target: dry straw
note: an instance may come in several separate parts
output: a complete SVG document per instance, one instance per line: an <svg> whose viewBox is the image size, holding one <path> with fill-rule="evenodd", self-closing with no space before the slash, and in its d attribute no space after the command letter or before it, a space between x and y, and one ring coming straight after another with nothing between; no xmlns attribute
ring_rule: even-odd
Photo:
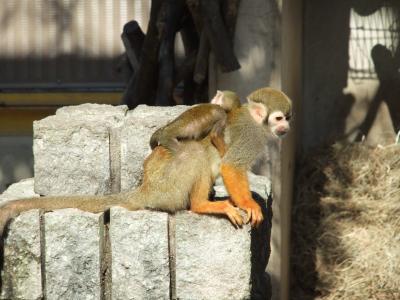
<svg viewBox="0 0 400 300"><path fill-rule="evenodd" d="M299 164L296 182L296 198L293 205L292 228L292 251L291 255L292 277L291 299L301 299L400 299L400 145L393 145L385 147L370 148L362 144L355 144L346 146L336 145L317 150Z"/></svg>

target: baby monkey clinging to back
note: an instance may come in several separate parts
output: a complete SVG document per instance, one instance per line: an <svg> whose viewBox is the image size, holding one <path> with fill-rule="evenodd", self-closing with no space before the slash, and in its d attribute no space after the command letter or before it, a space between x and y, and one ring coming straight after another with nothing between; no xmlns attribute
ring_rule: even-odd
<svg viewBox="0 0 400 300"><path fill-rule="evenodd" d="M192 107L183 113L177 118L163 127L154 132L150 140L150 145L152 149L160 145L175 153L181 141L192 140L200 140L210 134L211 141L222 157L225 152L225 146L223 133L227 120L227 114L241 106L240 99L236 93L231 91L218 91L210 103L199 104Z"/></svg>

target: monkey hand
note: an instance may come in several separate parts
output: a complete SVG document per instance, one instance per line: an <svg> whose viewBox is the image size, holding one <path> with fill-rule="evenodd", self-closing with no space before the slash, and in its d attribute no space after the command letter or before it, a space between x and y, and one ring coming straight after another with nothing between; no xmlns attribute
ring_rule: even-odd
<svg viewBox="0 0 400 300"><path fill-rule="evenodd" d="M252 227L258 227L261 223L263 220L263 216L261 208L254 199L249 199L249 200L241 202L240 204L240 208L247 212L247 218L245 222L245 223L249 223L250 222Z"/></svg>
<svg viewBox="0 0 400 300"><path fill-rule="evenodd" d="M235 227L235 228L242 227L243 223L243 219L240 213L240 210L234 206L229 204L229 205L226 206L225 211L226 216L228 217L231 222Z"/></svg>

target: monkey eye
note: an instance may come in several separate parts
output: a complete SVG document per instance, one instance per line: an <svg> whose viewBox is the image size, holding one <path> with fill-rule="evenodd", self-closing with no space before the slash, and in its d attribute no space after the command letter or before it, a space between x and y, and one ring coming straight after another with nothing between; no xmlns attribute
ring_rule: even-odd
<svg viewBox="0 0 400 300"><path fill-rule="evenodd" d="M282 116L278 116L274 119L277 121L279 121L283 120L283 117Z"/></svg>
<svg viewBox="0 0 400 300"><path fill-rule="evenodd" d="M290 121L291 117L292 116L287 116L286 119L288 121Z"/></svg>

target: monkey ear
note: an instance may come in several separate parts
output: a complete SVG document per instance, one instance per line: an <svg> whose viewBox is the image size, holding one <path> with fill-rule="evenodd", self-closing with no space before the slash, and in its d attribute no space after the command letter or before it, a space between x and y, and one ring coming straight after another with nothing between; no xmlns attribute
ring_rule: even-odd
<svg viewBox="0 0 400 300"><path fill-rule="evenodd" d="M268 113L268 111L265 105L261 103L254 102L248 99L249 105L249 111L254 120L259 124L262 124L266 118Z"/></svg>
<svg viewBox="0 0 400 300"><path fill-rule="evenodd" d="M223 100L224 96L223 92L222 92L218 90L217 91L217 92L213 99L209 102L213 104L221 105L223 104Z"/></svg>

